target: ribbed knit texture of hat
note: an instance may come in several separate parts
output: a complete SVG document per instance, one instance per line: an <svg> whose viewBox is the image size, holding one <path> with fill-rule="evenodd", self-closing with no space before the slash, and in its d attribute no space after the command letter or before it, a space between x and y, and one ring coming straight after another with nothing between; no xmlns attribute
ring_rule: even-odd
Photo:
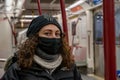
<svg viewBox="0 0 120 80"><path fill-rule="evenodd" d="M59 29L62 35L61 25L60 27L60 25L55 18L49 15L41 15L33 19L28 28L27 32L26 36L27 34L27 38L28 37L35 35L38 31L39 32L40 29L49 24L51 24L56 25Z"/></svg>

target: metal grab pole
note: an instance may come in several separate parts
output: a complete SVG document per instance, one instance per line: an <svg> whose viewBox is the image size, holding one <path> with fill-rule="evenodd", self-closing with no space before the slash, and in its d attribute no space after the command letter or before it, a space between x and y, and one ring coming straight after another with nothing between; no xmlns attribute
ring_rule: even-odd
<svg viewBox="0 0 120 80"><path fill-rule="evenodd" d="M116 59L115 54L116 56L115 47L115 26L114 11L114 0L109 0L109 2L108 4L108 0L103 0L103 10L104 24L104 53L105 59L104 57L105 61L105 80L116 80L116 76L117 78L116 73Z"/></svg>
<svg viewBox="0 0 120 80"><path fill-rule="evenodd" d="M40 0L37 0L38 7L39 13L40 16L42 13L41 7L40 4Z"/></svg>
<svg viewBox="0 0 120 80"><path fill-rule="evenodd" d="M68 35L67 23L66 16L65 8L65 4L64 0L60 0L60 4L61 8L62 18L63 30L64 31L68 42L69 42Z"/></svg>

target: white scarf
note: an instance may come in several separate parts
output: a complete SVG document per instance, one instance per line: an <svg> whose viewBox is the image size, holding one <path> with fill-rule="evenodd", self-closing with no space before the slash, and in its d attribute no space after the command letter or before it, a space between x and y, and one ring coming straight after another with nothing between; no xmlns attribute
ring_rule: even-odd
<svg viewBox="0 0 120 80"><path fill-rule="evenodd" d="M62 60L62 56L60 54L59 57L57 59L51 62L48 61L36 55L34 55L34 61L38 64L47 69L52 69L57 67L61 64Z"/></svg>

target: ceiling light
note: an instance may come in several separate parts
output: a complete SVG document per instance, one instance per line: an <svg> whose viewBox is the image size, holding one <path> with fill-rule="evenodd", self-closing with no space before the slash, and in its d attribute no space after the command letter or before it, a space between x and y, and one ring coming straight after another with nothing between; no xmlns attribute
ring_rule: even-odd
<svg viewBox="0 0 120 80"><path fill-rule="evenodd" d="M5 3L5 7L6 11L13 11L13 9L15 5L15 1L11 0L6 0Z"/></svg>
<svg viewBox="0 0 120 80"><path fill-rule="evenodd" d="M20 19L21 22L31 22L33 20L31 19Z"/></svg>
<svg viewBox="0 0 120 80"><path fill-rule="evenodd" d="M34 18L40 15L23 15L22 18Z"/></svg>

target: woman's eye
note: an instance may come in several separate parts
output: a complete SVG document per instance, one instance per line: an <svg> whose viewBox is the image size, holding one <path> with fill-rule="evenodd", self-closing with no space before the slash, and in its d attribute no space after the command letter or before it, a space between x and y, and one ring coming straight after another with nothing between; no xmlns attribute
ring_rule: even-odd
<svg viewBox="0 0 120 80"><path fill-rule="evenodd" d="M50 36L52 34L48 32L43 34L47 35L45 36Z"/></svg>
<svg viewBox="0 0 120 80"><path fill-rule="evenodd" d="M59 37L60 37L60 33L56 33L56 36Z"/></svg>

